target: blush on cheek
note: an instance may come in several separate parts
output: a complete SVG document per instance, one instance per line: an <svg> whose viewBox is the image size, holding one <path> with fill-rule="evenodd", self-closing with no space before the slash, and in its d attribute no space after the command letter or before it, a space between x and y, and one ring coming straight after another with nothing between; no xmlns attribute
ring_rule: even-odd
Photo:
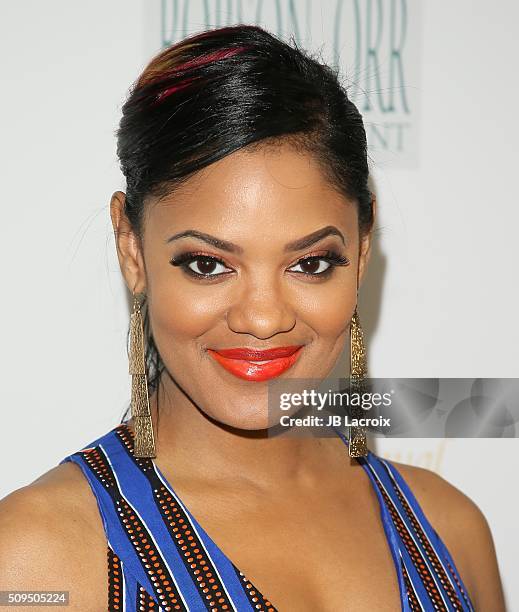
<svg viewBox="0 0 519 612"><path fill-rule="evenodd" d="M354 287L352 288L342 286L340 291L336 289L332 292L324 292L319 296L307 294L299 296L298 305L299 316L305 323L313 329L317 336L324 340L332 340L340 335L348 324L350 320L356 304L356 292Z"/></svg>
<svg viewBox="0 0 519 612"><path fill-rule="evenodd" d="M307 354L306 364L310 377L327 376L332 371L348 341L349 325L356 303L356 294L355 285L343 284L339 288L330 286L330 291L322 291L321 295L306 293L299 295L298 308L298 314L306 327L312 330L315 340Z"/></svg>
<svg viewBox="0 0 519 612"><path fill-rule="evenodd" d="M201 296L201 292L168 287L167 290L153 291L152 296L149 302L151 324L155 341L158 349L175 346L177 351L187 350L187 344L215 329L217 322L223 320L225 310L219 308L214 296L210 296L208 291L206 297Z"/></svg>

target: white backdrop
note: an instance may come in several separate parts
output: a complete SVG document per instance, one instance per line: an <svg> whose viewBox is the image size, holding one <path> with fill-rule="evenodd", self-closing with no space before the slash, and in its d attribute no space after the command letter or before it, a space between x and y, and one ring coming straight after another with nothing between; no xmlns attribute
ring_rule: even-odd
<svg viewBox="0 0 519 612"><path fill-rule="evenodd" d="M126 349L127 301L115 254L108 204L112 191L124 187L115 156L115 130L127 88L162 42L159 0L4 0L0 5L0 37L2 70L1 127L3 292L1 317L3 390L0 459L0 497L29 482L117 423L129 399ZM517 78L519 4L509 0L492 3L481 0L423 2L409 0L405 86L411 111L406 114L397 95L393 111L365 113L371 135L374 183L379 199L378 238L358 309L369 339L369 359L371 376L514 377L519 376L519 344L516 234L519 218L514 189L517 159L519 88ZM517 479L519 440L413 440L377 440L376 451L386 457L432 468L470 496L482 508L492 528L510 610L519 610L519 588L514 571L519 540ZM342 4L342 24L338 46L347 68L358 41L351 38L351 3L295 1L300 36L315 47L333 39L333 26L338 4ZM391 86L391 45L380 45L382 83L371 80L367 64L351 64L350 76L373 96ZM384 136L407 121L403 145L389 133L387 150L383 145ZM188 29L203 27L203 14L195 8L188 18ZM279 2L287 25L291 3ZM363 0L363 16L378 3ZM273 29L267 9L262 22ZM251 10L252 0L241 5Z"/></svg>

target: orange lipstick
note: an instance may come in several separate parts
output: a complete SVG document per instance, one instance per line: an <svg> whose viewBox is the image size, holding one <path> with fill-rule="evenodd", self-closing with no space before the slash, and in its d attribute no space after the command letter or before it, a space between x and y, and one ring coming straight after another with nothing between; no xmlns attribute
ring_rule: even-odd
<svg viewBox="0 0 519 612"><path fill-rule="evenodd" d="M264 381L279 376L294 364L298 358L303 345L295 345L262 350L250 348L212 349L207 349L207 353L228 371L239 378L252 381Z"/></svg>

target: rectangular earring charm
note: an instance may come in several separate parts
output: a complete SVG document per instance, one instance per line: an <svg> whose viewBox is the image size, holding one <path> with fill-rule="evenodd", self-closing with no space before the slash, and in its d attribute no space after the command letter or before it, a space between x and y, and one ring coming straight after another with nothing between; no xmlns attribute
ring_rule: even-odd
<svg viewBox="0 0 519 612"><path fill-rule="evenodd" d="M144 339L142 316L137 301L134 301L134 310L130 318L130 340L129 363L129 372L132 376L131 401L131 414L134 427L134 449L133 453L135 457L155 457L156 453L152 419L149 403L145 362Z"/></svg>
<svg viewBox="0 0 519 612"><path fill-rule="evenodd" d="M350 392L358 393L362 394L364 380L367 376L367 366L366 353L363 338L363 334L356 308L350 326ZM368 453L366 431L364 427L358 426L349 426L349 438L348 449L350 457L365 457ZM358 419L364 416L363 411L360 407L354 406L351 410L351 415L352 419Z"/></svg>

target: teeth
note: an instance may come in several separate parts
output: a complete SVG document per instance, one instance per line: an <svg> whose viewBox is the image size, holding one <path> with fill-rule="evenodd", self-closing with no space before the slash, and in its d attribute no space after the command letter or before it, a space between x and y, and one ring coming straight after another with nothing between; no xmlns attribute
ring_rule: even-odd
<svg viewBox="0 0 519 612"><path fill-rule="evenodd" d="M262 361L254 361L250 363L259 364L263 364L271 361L273 360L266 360Z"/></svg>

